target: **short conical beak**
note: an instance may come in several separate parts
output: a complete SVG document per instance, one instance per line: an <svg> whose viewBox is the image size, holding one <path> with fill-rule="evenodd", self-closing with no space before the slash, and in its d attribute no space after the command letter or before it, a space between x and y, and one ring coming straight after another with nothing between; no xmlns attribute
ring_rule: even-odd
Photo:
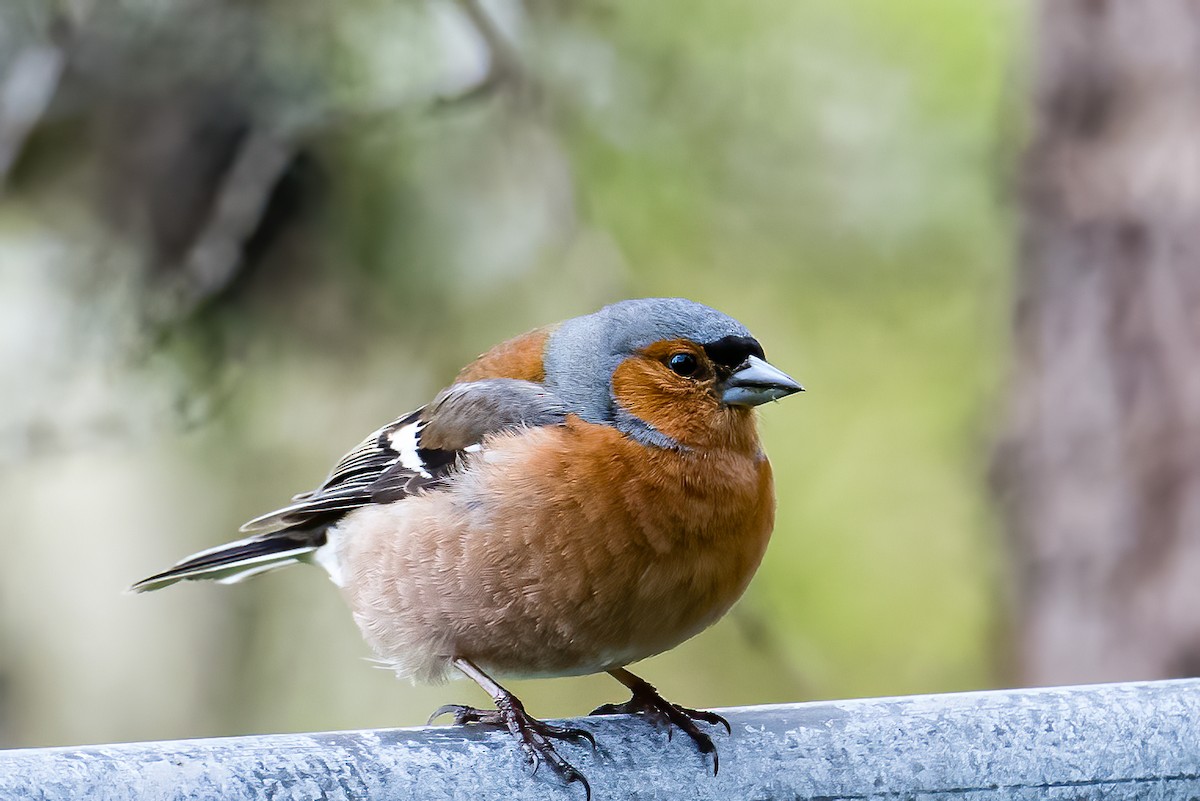
<svg viewBox="0 0 1200 801"><path fill-rule="evenodd" d="M795 393L803 391L803 387L793 379L764 360L754 356L749 356L745 363L734 372L721 386L721 399L724 404L751 407L782 398Z"/></svg>

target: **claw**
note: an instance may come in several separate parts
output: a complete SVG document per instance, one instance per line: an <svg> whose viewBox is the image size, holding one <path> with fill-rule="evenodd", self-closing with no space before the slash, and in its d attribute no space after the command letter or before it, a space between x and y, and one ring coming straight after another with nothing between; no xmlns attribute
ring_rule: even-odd
<svg viewBox="0 0 1200 801"><path fill-rule="evenodd" d="M697 727L697 721L723 726L728 734L732 734L731 726L725 718L715 713L704 710L696 710L674 704L663 698L653 686L625 670L610 671L612 675L631 689L631 699L623 704L604 704L593 711L592 715L627 714L639 715L657 727L666 726L668 741L672 741L674 729L680 729L690 737L702 755L712 754L713 759L714 777L719 773L719 760L717 749L710 736Z"/></svg>
<svg viewBox="0 0 1200 801"><path fill-rule="evenodd" d="M727 734L732 735L732 730L730 724L723 716L706 710L696 710L683 708L679 708L691 717L715 725L722 725L726 730Z"/></svg>
<svg viewBox="0 0 1200 801"><path fill-rule="evenodd" d="M560 780L568 784L578 782L584 786L587 801L591 800L591 786L582 774L558 754L550 740L557 739L586 740L595 752L597 744L591 732L579 727L559 726L541 721L528 715L521 704L513 697L497 698L497 710L482 710L463 705L449 704L438 708L430 718L430 722L445 714L452 714L456 725L480 725L506 728L517 740L518 746L531 774L536 776L542 765L548 763Z"/></svg>
<svg viewBox="0 0 1200 801"><path fill-rule="evenodd" d="M592 795L590 784L582 774L575 773L577 774L572 779L568 780L568 784L574 782L578 782L582 784L585 790L585 801L591 801Z"/></svg>
<svg viewBox="0 0 1200 801"><path fill-rule="evenodd" d="M527 764L530 765L530 772L531 776L536 776L542 764L542 759L532 748L528 748L525 752L526 760Z"/></svg>
<svg viewBox="0 0 1200 801"><path fill-rule="evenodd" d="M595 738L590 731L581 728L573 727L564 727L565 736L578 740L586 740L589 744L593 752L597 751L598 746Z"/></svg>
<svg viewBox="0 0 1200 801"><path fill-rule="evenodd" d="M427 720L426 725L432 725L435 720L440 717L447 714L453 714L455 719L455 723L460 725L469 722L476 722L482 717L483 711L468 706L456 704L446 704L435 710Z"/></svg>

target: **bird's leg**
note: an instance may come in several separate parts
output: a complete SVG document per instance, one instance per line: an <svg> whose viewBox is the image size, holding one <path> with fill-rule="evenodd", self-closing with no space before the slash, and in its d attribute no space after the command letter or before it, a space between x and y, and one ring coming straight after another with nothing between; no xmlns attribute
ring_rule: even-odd
<svg viewBox="0 0 1200 801"><path fill-rule="evenodd" d="M652 685L623 668L607 671L630 690L632 695L629 701L621 704L605 704L592 711L592 715L631 714L640 714L656 726L665 727L670 738L673 727L678 727L690 737L702 753L713 755L714 777L720 768L717 750L711 738L697 726L697 721L724 726L727 732L731 734L731 727L726 719L712 712L687 708L672 703L663 698Z"/></svg>
<svg viewBox="0 0 1200 801"><path fill-rule="evenodd" d="M523 755L535 774L542 762L547 763L558 777L566 783L578 782L583 785L588 801L592 798L590 784L580 772L558 754L550 740L554 739L587 740L595 750L596 741L589 731L576 727L558 726L541 721L529 715L520 700L467 659L457 658L452 661L457 669L480 685L492 698L496 705L496 710L482 710L462 705L448 705L440 707L430 718L430 722L444 714L453 714L455 724L474 724L504 727L515 737Z"/></svg>

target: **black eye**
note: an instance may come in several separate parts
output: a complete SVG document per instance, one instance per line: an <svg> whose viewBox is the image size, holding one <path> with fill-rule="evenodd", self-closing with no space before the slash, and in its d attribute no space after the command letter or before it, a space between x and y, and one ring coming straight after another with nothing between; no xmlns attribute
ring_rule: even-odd
<svg viewBox="0 0 1200 801"><path fill-rule="evenodd" d="M681 376L686 377L691 377L695 376L699 369L699 364L695 356L689 353L678 353L671 356L668 361L668 365L672 371Z"/></svg>

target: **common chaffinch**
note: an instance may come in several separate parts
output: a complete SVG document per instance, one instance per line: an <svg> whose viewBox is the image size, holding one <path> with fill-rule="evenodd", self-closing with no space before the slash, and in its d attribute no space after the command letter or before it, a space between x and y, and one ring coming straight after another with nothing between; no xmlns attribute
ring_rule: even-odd
<svg viewBox="0 0 1200 801"><path fill-rule="evenodd" d="M757 436L753 407L803 390L798 383L766 362L762 348L745 327L725 314L690 300L633 299L504 341L468 364L432 402L375 431L339 461L318 489L295 496L288 506L244 524L249 537L196 554L132 586L135 591L154 590L184 579L231 583L293 563L316 563L340 586L361 632L378 657L402 678L440 682L457 670L480 684L495 699L495 711L449 705L433 715L452 713L456 722L500 725L512 732L533 768L544 759L565 782L588 781L554 749L553 739L593 737L583 730L535 720L491 675L550 677L608 672L632 692L629 702L602 706L592 714L640 713L655 723L681 728L718 767L715 745L697 723L729 725L717 714L673 705L625 666L676 646L712 624L741 596L762 558L775 519L772 473Z"/></svg>

